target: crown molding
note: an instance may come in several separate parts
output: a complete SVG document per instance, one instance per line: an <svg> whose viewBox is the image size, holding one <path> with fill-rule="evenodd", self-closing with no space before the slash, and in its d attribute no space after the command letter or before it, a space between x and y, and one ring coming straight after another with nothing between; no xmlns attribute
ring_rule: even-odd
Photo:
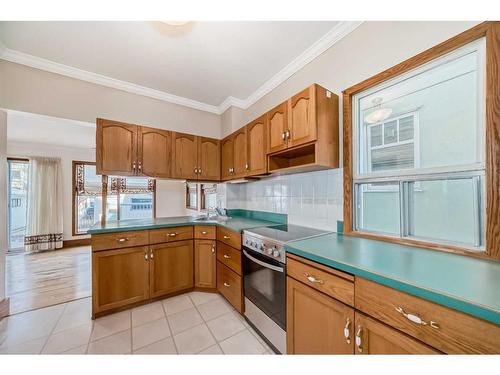
<svg viewBox="0 0 500 375"><path fill-rule="evenodd" d="M342 21L271 78L262 85L246 99L241 99L229 96L218 106L209 104L128 82L80 69L14 50L8 48L0 42L0 59L70 77L92 83L172 103L203 111L220 115L232 106L242 109L246 109L277 87L298 71L308 64L362 24L362 21Z"/></svg>
<svg viewBox="0 0 500 375"><path fill-rule="evenodd" d="M338 24L301 54L270 79L261 86L247 98L241 102L244 104L239 108L246 109L255 103L264 96L276 88L294 74L304 67L358 27L364 22L362 21L343 21Z"/></svg>
<svg viewBox="0 0 500 375"><path fill-rule="evenodd" d="M92 83L124 91L131 93L156 99L216 114L220 114L218 106L208 104L147 87L124 81L55 62L47 59L42 58L0 46L0 59L6 60L15 63L24 65L62 75Z"/></svg>

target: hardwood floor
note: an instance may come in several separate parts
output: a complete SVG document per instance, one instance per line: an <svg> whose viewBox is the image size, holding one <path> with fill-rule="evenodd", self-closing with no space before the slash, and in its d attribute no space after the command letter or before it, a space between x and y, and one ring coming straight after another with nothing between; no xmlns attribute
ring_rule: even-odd
<svg viewBox="0 0 500 375"><path fill-rule="evenodd" d="M10 315L21 312L62 303L81 298L91 296L91 246L78 247L41 253L12 255L6 257L6 294L10 299Z"/></svg>

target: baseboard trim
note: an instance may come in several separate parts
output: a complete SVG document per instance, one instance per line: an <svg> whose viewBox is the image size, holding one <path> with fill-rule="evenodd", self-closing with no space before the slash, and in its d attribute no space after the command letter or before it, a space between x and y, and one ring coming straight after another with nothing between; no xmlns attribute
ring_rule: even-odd
<svg viewBox="0 0 500 375"><path fill-rule="evenodd" d="M10 314L10 300L9 298L5 298L1 300L0 301L0 320L6 317Z"/></svg>
<svg viewBox="0 0 500 375"><path fill-rule="evenodd" d="M87 246L91 245L91 240L90 238L86 238L84 239L80 239L64 240L63 243L63 248L68 248L82 246Z"/></svg>

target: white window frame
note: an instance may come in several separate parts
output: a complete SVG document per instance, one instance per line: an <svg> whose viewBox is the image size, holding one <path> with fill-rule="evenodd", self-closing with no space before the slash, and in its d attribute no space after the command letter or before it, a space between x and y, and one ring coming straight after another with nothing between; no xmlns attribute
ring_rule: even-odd
<svg viewBox="0 0 500 375"><path fill-rule="evenodd" d="M361 184L367 184L381 182L394 182L400 185L396 188L369 188L370 191L398 191L400 198L400 235L380 233L397 238L409 238L432 241L436 243L460 245L476 251L485 251L485 235L484 231L485 215L484 205L485 147L485 114L486 94L485 90L486 42L483 37L436 59L374 87L354 95L352 99L353 137L352 141L353 157L353 172L352 187L354 194L352 203L353 221L353 228L357 231L368 231L358 225L363 222L363 210L359 205ZM441 65L462 57L471 53L477 53L478 61L477 68L478 74L477 117L476 121L478 136L476 162L465 165L424 168L420 168L420 153L414 161L419 163L414 169L403 169L374 172L368 171L371 154L369 146L371 141L367 128L372 125L363 124L359 103L361 99L406 80L424 73ZM446 179L472 178L474 186L474 202L477 209L474 213L475 225L474 244L461 244L433 239L418 238L410 234L411 219L407 209L410 205L408 184L423 181ZM414 126L414 141L415 145L421 141L415 139L418 135L418 130ZM393 121L394 117L373 125ZM398 122L398 141L399 139L399 120ZM400 116L405 116L408 112Z"/></svg>

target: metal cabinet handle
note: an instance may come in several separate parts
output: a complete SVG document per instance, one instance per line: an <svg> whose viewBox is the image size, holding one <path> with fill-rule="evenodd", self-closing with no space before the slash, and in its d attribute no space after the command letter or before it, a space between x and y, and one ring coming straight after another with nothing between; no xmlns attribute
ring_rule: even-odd
<svg viewBox="0 0 500 375"><path fill-rule="evenodd" d="M213 255L214 253L215 255L216 246L215 242L213 242L212 245L212 251L211 249Z"/></svg>
<svg viewBox="0 0 500 375"><path fill-rule="evenodd" d="M149 253L145 252L144 257L144 258L147 262L148 258L148 254Z"/></svg>
<svg viewBox="0 0 500 375"><path fill-rule="evenodd" d="M224 235L223 238L224 239L230 239L230 236L228 236Z"/></svg>
<svg viewBox="0 0 500 375"><path fill-rule="evenodd" d="M154 254L152 249L150 252L150 259L153 259L154 258Z"/></svg>
<svg viewBox="0 0 500 375"><path fill-rule="evenodd" d="M140 160L138 163L138 171L141 172L142 170L142 164Z"/></svg>
<svg viewBox="0 0 500 375"><path fill-rule="evenodd" d="M290 139L290 131L288 128L285 133L286 137L286 139Z"/></svg>
<svg viewBox="0 0 500 375"><path fill-rule="evenodd" d="M133 173L135 174L136 172L136 164L135 160L132 164Z"/></svg>
<svg viewBox="0 0 500 375"><path fill-rule="evenodd" d="M345 340L346 340L347 344L349 344L351 343L350 332L351 321L350 318L347 318L345 327L344 328L343 332Z"/></svg>
<svg viewBox="0 0 500 375"><path fill-rule="evenodd" d="M198 174L202 175L200 174L202 174L202 170L200 167L198 170Z"/></svg>
<svg viewBox="0 0 500 375"><path fill-rule="evenodd" d="M177 234L178 233L169 233L165 235L167 235L167 236L171 237L175 237Z"/></svg>
<svg viewBox="0 0 500 375"><path fill-rule="evenodd" d="M359 326L358 327L355 338L355 342L358 352L363 352L362 343L362 328L363 327Z"/></svg>
<svg viewBox="0 0 500 375"><path fill-rule="evenodd" d="M410 313L406 313L402 307L395 307L395 310L402 315L407 319L416 324L424 326L428 325L435 329L439 329L440 327L438 323L434 321L430 321L428 322L424 320L418 316Z"/></svg>
<svg viewBox="0 0 500 375"><path fill-rule="evenodd" d="M194 168L194 174L198 174L198 169L196 168Z"/></svg>
<svg viewBox="0 0 500 375"><path fill-rule="evenodd" d="M231 287L229 286L231 285L226 282L225 282L222 284L226 287Z"/></svg>
<svg viewBox="0 0 500 375"><path fill-rule="evenodd" d="M205 235L209 232L205 231L201 231L202 236L203 235Z"/></svg>
<svg viewBox="0 0 500 375"><path fill-rule="evenodd" d="M245 169L248 170L249 170L249 164L247 164L249 163L245 164Z"/></svg>
<svg viewBox="0 0 500 375"><path fill-rule="evenodd" d="M225 254L222 256L226 259L231 259L231 256L230 256L226 254Z"/></svg>
<svg viewBox="0 0 500 375"><path fill-rule="evenodd" d="M130 240L129 239L129 238L120 238L115 240L120 243L124 243Z"/></svg>
<svg viewBox="0 0 500 375"><path fill-rule="evenodd" d="M282 140L286 140L286 134L284 131L282 134Z"/></svg>
<svg viewBox="0 0 500 375"><path fill-rule="evenodd" d="M305 275L308 281L312 283L323 284L324 284L324 281L320 279L319 280L316 276L306 273Z"/></svg>

